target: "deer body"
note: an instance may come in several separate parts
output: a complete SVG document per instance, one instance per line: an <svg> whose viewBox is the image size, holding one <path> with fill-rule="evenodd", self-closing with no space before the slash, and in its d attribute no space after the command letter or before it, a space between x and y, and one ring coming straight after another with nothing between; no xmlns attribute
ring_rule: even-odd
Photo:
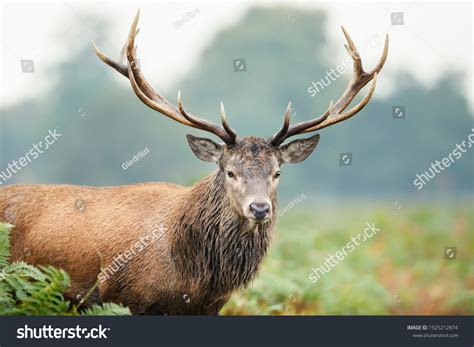
<svg viewBox="0 0 474 347"><path fill-rule="evenodd" d="M184 108L179 95L177 107L156 92L145 78L136 62L135 39L139 17L137 13L124 48L125 63L111 60L94 45L95 52L101 60L128 79L137 97L149 107L181 124L212 133L225 143L219 144L209 139L187 135L188 142L195 155L202 160L217 164L218 170L189 188L165 183L147 183L118 187L97 188L66 185L55 186L33 185L6 186L0 188L0 222L8 222L16 226L12 232L12 260L23 260L33 264L51 265L65 269L71 275L72 283L68 296L77 302L99 280L98 287L88 302L114 301L129 306L133 314L217 314L235 289L246 286L255 276L266 253L275 223L276 193L282 164L302 162L311 154L319 140L319 134L283 144L289 137L318 130L345 120L355 115L368 103L374 92L376 78L387 58L388 36L382 57L372 72L365 72L355 46L345 29L346 47L354 62L354 76L342 96L319 117L290 126L291 104L287 107L283 127L272 138L248 137L239 138L227 122L224 109L221 103L221 126L190 114ZM136 243L158 226L163 228L162 233L130 257L126 251L137 248ZM371 81L370 89L364 98L352 108L345 110L361 89ZM127 254L127 262L117 265L116 257Z"/></svg>
<svg viewBox="0 0 474 347"><path fill-rule="evenodd" d="M190 188L164 183L148 183L118 187L97 188L66 185L24 185L0 187L0 219L17 226L12 230L12 260L23 260L36 265L52 265L62 268L72 275L72 284L67 296L74 301L82 297L96 282L102 266L112 263L116 256L130 250L137 241L158 225L164 226L162 235L133 257L124 267L99 284L98 289L91 297L91 302L115 301L129 306L134 314L216 314L228 299L233 291L246 285L256 274L268 247L274 222L251 226L247 220L224 208L226 196L223 191L222 174L215 172ZM84 205L78 209L76 201L81 201Z"/></svg>

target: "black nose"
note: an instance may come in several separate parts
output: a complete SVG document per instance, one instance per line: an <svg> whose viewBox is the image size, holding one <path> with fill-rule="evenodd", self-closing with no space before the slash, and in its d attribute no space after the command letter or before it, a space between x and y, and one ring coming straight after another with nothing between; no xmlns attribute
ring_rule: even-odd
<svg viewBox="0 0 474 347"><path fill-rule="evenodd" d="M250 210L254 216L255 218L260 220L264 218L268 213L270 210L270 205L267 203L251 203L250 206Z"/></svg>

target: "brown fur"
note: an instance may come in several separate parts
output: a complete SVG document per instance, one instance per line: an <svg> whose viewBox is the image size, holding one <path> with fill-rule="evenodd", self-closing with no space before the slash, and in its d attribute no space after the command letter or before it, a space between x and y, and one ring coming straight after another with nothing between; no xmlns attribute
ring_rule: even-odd
<svg viewBox="0 0 474 347"><path fill-rule="evenodd" d="M158 225L163 225L166 231L147 248L137 254L125 265L104 281L99 283L98 289L89 299L88 303L111 301L128 305L134 314L217 314L235 290L248 284L256 274L267 250L275 220L276 198L276 184L270 184L273 169L279 167L278 150L269 146L264 139L248 138L237 145L224 149L218 164L218 170L189 188L165 183L145 183L127 186L98 188L67 185L13 185L0 187L0 221L15 225L12 231L12 260L23 260L35 265L51 265L62 268L71 275L72 285L66 296L74 301L82 297L96 282L101 270L114 262L114 257L133 246L143 235L147 235ZM238 207L239 197L230 191L234 188L238 190L268 194L272 202L272 217L260 224L246 218ZM230 164L240 174L239 185L230 186L226 171Z"/></svg>

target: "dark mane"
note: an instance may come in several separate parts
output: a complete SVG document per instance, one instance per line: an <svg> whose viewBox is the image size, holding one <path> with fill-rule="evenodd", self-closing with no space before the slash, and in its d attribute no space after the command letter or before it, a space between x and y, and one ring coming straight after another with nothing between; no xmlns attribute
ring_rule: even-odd
<svg viewBox="0 0 474 347"><path fill-rule="evenodd" d="M203 293L220 296L247 285L254 278L265 255L270 242L274 219L262 225L251 226L248 220L234 213L228 207L229 203L225 194L222 173L217 171L196 185L190 198L189 208L185 209L177 219L175 239L172 243L171 254L182 277L190 279L192 288L196 288Z"/></svg>

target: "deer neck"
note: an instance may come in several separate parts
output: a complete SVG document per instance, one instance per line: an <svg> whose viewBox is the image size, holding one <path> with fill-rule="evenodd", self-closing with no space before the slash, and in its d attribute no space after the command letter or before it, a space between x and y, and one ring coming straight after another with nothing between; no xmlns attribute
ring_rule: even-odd
<svg viewBox="0 0 474 347"><path fill-rule="evenodd" d="M193 187L180 209L174 228L175 232L172 247L172 256L183 278L190 279L189 285L197 290L201 288L214 293L224 294L246 285L257 273L260 265L265 256L269 244L274 223L274 219L263 224L253 225L245 218L232 211L230 203L225 191L224 181L225 177L221 172L217 171L199 182Z"/></svg>

